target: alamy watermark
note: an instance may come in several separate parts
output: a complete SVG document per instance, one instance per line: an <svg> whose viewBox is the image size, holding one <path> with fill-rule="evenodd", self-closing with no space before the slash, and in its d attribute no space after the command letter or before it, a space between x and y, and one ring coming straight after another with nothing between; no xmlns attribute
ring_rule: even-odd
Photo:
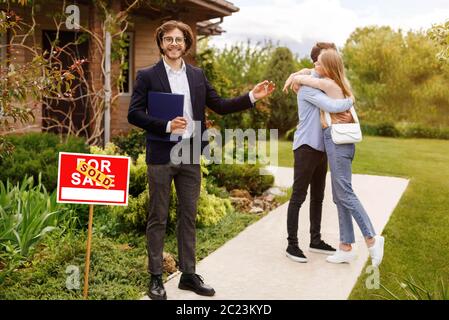
<svg viewBox="0 0 449 320"><path fill-rule="evenodd" d="M66 7L65 12L68 15L66 19L65 25L68 30L79 30L80 28L80 8L76 5L70 5Z"/></svg>
<svg viewBox="0 0 449 320"><path fill-rule="evenodd" d="M67 274L66 281L66 288L69 290L79 290L80 288L80 268L74 265L70 265L66 267L65 273Z"/></svg>
<svg viewBox="0 0 449 320"><path fill-rule="evenodd" d="M365 271L366 274L369 274L365 281L365 285L368 290L375 290L380 289L380 273L379 268L371 265L366 268Z"/></svg>
<svg viewBox="0 0 449 320"><path fill-rule="evenodd" d="M203 156L207 164L253 164L277 166L278 162L278 129L268 129L224 129L224 138L222 132L214 128L208 129L201 133L201 121L194 121L194 129L192 133L187 135L182 136L177 134L170 134L170 140L174 142L179 142L171 149L170 159L173 164L199 164L201 156ZM261 169L259 174L268 174L266 170ZM269 135L269 142L267 139L267 132ZM269 151L267 149L269 143Z"/></svg>

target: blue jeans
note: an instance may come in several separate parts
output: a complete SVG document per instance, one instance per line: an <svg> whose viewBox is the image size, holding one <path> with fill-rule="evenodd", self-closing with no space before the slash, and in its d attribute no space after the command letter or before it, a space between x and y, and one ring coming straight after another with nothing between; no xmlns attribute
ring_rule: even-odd
<svg viewBox="0 0 449 320"><path fill-rule="evenodd" d="M352 218L353 216L357 223L364 237L375 237L375 232L369 217L358 198L355 194L352 187L352 162L355 152L355 144L335 144L332 140L330 128L324 130L324 140L331 173L333 200L337 207L338 213L340 233L340 242L347 244L353 244L355 240Z"/></svg>

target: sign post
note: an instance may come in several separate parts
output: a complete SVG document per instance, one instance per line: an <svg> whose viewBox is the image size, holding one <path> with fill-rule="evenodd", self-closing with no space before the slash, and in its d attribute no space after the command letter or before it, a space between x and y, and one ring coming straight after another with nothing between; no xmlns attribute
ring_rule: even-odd
<svg viewBox="0 0 449 320"><path fill-rule="evenodd" d="M93 211L93 205L89 205L89 215L88 230L87 243L86 254L85 263L84 282L83 295L86 300L88 296L88 284L90 265L91 242L92 236Z"/></svg>
<svg viewBox="0 0 449 320"><path fill-rule="evenodd" d="M129 157L70 153L60 152L59 156L57 198L57 203L78 203L89 204L89 216L85 264L83 296L86 300L88 296L88 289L92 233L94 204L105 205L114 205L127 206L128 201L129 175L130 165L131 161Z"/></svg>

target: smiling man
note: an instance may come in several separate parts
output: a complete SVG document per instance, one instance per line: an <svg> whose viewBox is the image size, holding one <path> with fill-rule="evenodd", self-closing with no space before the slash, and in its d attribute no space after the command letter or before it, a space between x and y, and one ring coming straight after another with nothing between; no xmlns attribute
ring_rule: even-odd
<svg viewBox="0 0 449 320"><path fill-rule="evenodd" d="M202 133L206 130L205 119L205 106L220 114L227 114L252 108L257 100L267 97L275 90L274 84L266 80L256 85L252 91L239 97L231 99L222 99L210 84L201 69L185 63L183 58L189 51L194 41L193 33L190 27L184 23L172 20L165 23L156 30L156 40L162 59L153 66L139 71L128 111L128 122L145 130L155 136L166 137L173 133L182 133L182 142L193 149L195 131ZM215 290L204 283L203 278L195 273L195 248L196 234L195 223L197 211L197 202L200 194L201 178L199 159L193 159L187 163L174 164L170 157L171 151L177 142L165 141L157 141L147 137L147 159L150 200L146 234L148 243L149 271L151 278L149 288L149 297L156 300L162 300L168 298L162 281L163 265L163 250L170 199L171 185L174 180L178 200L177 217L177 231L179 266L182 273L178 288L192 291L200 295L211 296L215 294ZM168 121L152 117L147 113L148 91L180 94L184 95L184 106L183 115ZM194 130L195 124L200 124L202 130Z"/></svg>

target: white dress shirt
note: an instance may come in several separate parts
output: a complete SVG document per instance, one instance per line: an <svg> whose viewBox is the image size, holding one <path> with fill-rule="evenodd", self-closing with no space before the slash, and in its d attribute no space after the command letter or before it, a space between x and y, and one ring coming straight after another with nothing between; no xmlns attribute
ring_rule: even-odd
<svg viewBox="0 0 449 320"><path fill-rule="evenodd" d="M183 59L182 61L182 65L180 70L174 70L171 66L166 63L165 59L163 59L172 93L176 94L180 94L184 95L184 109L183 116L187 121L187 126L182 138L185 139L192 137L192 136L195 131L193 116L193 111L190 93L190 90L186 72L186 65ZM253 92L251 90L249 95L252 105L258 100L254 96ZM171 132L171 121L168 121L166 129L167 134Z"/></svg>

